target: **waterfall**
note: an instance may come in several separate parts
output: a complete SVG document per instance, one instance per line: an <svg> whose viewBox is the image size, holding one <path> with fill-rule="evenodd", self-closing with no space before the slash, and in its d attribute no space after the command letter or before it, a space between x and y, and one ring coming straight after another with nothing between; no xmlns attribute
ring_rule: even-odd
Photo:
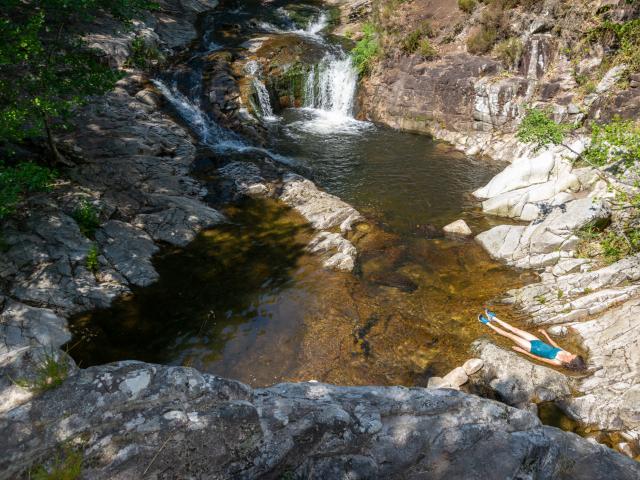
<svg viewBox="0 0 640 480"><path fill-rule="evenodd" d="M310 69L305 84L305 107L320 110L331 114L337 117L352 117L354 100L357 86L357 73L349 56L343 55L339 57L329 54L316 66Z"/></svg>
<svg viewBox="0 0 640 480"><path fill-rule="evenodd" d="M178 114L189 126L197 137L207 146L216 151L221 152L255 153L267 156L278 162L289 165L295 165L294 161L290 158L259 147L250 146L236 133L220 126L216 122L203 112L197 100L191 100L180 92L175 83L170 87L160 80L154 79L153 83L160 91L167 101L171 104Z"/></svg>
<svg viewBox="0 0 640 480"><path fill-rule="evenodd" d="M252 84L258 100L261 116L264 120L271 121L277 120L270 103L270 98L266 87L260 77L261 73L260 66L256 61L252 60L247 63L244 70L252 77Z"/></svg>
<svg viewBox="0 0 640 480"><path fill-rule="evenodd" d="M316 18L310 21L304 29L299 28L290 20L287 12L282 9L278 9L278 12L287 19L288 24L285 28L281 28L269 22L258 22L259 27L270 33L279 33L277 34L290 33L310 37L316 40L322 41L322 37L319 35L328 25L328 16L323 12Z"/></svg>
<svg viewBox="0 0 640 480"><path fill-rule="evenodd" d="M247 146L238 135L231 131L223 128L206 115L201 108L198 100L191 100L180 92L175 83L170 87L159 80L153 80L154 85L158 88L163 95L175 109L182 119L188 124L203 143L212 148L218 150L238 150Z"/></svg>
<svg viewBox="0 0 640 480"><path fill-rule="evenodd" d="M306 34L314 36L317 35L328 26L328 18L326 13L322 12L317 18L309 23L304 31Z"/></svg>

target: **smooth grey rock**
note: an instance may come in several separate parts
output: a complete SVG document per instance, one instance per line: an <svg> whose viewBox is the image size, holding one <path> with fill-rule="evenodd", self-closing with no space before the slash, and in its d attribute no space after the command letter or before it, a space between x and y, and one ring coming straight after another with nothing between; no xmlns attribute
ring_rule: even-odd
<svg viewBox="0 0 640 480"><path fill-rule="evenodd" d="M327 230L339 228L342 233L349 231L356 224L364 220L358 211L335 196L319 190L312 182L296 174L288 174L283 178L284 184L279 199L296 210L306 218L316 230Z"/></svg>
<svg viewBox="0 0 640 480"><path fill-rule="evenodd" d="M483 368L484 364L483 360L479 358L473 358L468 360L464 363L462 367L467 375L472 375L476 373Z"/></svg>
<svg viewBox="0 0 640 480"><path fill-rule="evenodd" d="M75 438L83 438L83 476L94 479L124 479L150 477L247 479L292 477L314 479L353 478L424 478L427 471L430 479L479 478L517 478L591 479L603 477L630 480L640 476L640 464L612 450L551 427L542 426L534 415L499 403L452 390L393 387L339 387L318 383L284 384L253 390L242 384L181 367L162 367L132 361L81 370L57 389L51 390L0 418L0 478L13 478L32 464L54 456L56 447Z"/></svg>
<svg viewBox="0 0 640 480"><path fill-rule="evenodd" d="M351 272L354 268L357 255L357 251L351 242L347 240L339 233L321 232L312 238L308 246L308 250L313 253L320 254L323 258L323 265L327 268L342 271Z"/></svg>
<svg viewBox="0 0 640 480"><path fill-rule="evenodd" d="M607 204L601 201L586 197L555 208L540 222L534 222L527 227L508 225L497 226L476 236L476 239L491 256L508 264L521 268L538 268L555 265L560 259L572 257L577 241L574 232L587 225L596 225L607 221L611 214L610 210Z"/></svg>
<svg viewBox="0 0 640 480"><path fill-rule="evenodd" d="M463 385L468 381L468 377L465 371L462 367L457 367L451 371L446 375L442 379L442 383L441 387L448 387L457 389Z"/></svg>
<svg viewBox="0 0 640 480"><path fill-rule="evenodd" d="M45 347L38 347L24 346L0 355L0 392L0 416L13 409L31 400L36 393L31 387L35 385L37 381L42 381L43 368L45 361L52 361L66 365L67 376L72 376L78 370L76 364L70 356L61 350L49 346Z"/></svg>
<svg viewBox="0 0 640 480"><path fill-rule="evenodd" d="M536 403L569 397L571 393L568 377L550 368L539 365L511 351L505 350L487 341L478 341L473 344L473 349L484 362L484 367L480 372L479 376L474 376L472 381L489 387L496 392L500 400L510 405L516 405L524 403Z"/></svg>
<svg viewBox="0 0 640 480"><path fill-rule="evenodd" d="M129 224L115 220L111 220L103 225L101 229L95 234L101 252L116 270L126 278L130 284L138 286L146 286L157 280L158 276L151 262L151 258L159 249L147 233Z"/></svg>

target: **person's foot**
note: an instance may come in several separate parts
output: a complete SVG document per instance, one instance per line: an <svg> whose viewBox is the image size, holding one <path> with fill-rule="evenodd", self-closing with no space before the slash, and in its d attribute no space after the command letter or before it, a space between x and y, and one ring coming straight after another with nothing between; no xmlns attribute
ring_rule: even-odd
<svg viewBox="0 0 640 480"><path fill-rule="evenodd" d="M485 314L486 316L489 320L490 321L497 317L497 315L493 312L487 309L485 309Z"/></svg>
<svg viewBox="0 0 640 480"><path fill-rule="evenodd" d="M478 314L478 319L481 323L485 324L485 325L490 323L491 320L484 315L485 314L480 314L479 316Z"/></svg>

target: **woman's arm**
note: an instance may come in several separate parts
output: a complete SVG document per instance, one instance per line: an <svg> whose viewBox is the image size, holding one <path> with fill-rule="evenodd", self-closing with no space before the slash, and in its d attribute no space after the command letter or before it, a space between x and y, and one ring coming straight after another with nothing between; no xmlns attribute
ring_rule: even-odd
<svg viewBox="0 0 640 480"><path fill-rule="evenodd" d="M553 346L557 348L561 348L549 335L546 331L545 329L539 329L538 331L543 334L549 343Z"/></svg>
<svg viewBox="0 0 640 480"><path fill-rule="evenodd" d="M561 366L562 364L560 361L556 360L552 360L540 357L529 352L520 347L516 346L513 346L512 349L518 352L524 353L525 354L539 361L547 363L556 366Z"/></svg>

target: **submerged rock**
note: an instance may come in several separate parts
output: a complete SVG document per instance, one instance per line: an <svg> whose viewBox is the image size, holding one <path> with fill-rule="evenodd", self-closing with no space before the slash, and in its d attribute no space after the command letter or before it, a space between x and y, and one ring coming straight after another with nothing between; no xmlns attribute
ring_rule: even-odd
<svg viewBox="0 0 640 480"><path fill-rule="evenodd" d="M388 287L395 288L404 292L412 293L418 289L418 285L408 277L398 272L376 272L367 277L367 280L375 284Z"/></svg>
<svg viewBox="0 0 640 480"><path fill-rule="evenodd" d="M134 362L123 362L81 370L63 384L10 413L12 421L0 417L0 478L14 478L30 466L54 456L62 443L83 438L83 476L94 479L211 477L245 479L292 477L314 479L355 478L425 478L438 479L467 478L521 478L588 479L595 478L636 479L640 473L640 464L616 452L555 428L543 426L535 415L495 402L452 390L393 387L339 387L320 383L282 384L262 389L252 389L240 383L201 373L189 368L160 366Z"/></svg>
<svg viewBox="0 0 640 480"><path fill-rule="evenodd" d="M443 227L443 232L444 231L446 235L452 236L467 237L472 235L472 231L464 220L460 219L449 224Z"/></svg>

